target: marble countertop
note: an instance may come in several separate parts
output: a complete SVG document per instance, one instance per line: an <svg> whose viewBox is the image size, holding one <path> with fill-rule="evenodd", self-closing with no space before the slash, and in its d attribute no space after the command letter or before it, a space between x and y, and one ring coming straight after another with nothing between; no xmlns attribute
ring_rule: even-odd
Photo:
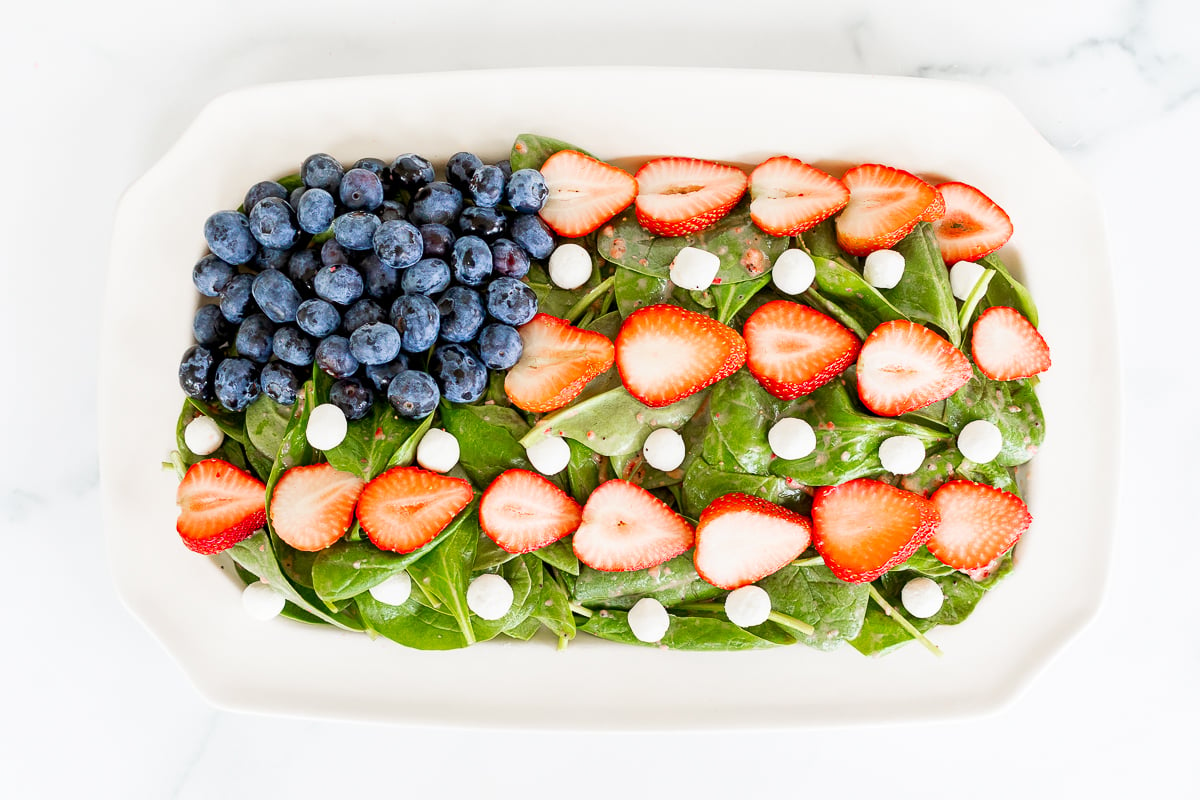
<svg viewBox="0 0 1200 800"><path fill-rule="evenodd" d="M1200 712L1200 637L1191 621L1190 567L1200 561L1196 522L1182 500L1200 484L1200 426L1191 410L1200 388L1188 298L1200 285L1187 242L1200 184L1200 7L1186 0L1099 0L1090 4L1039 1L984 4L850 0L841 3L705 2L655 5L616 0L603 4L449 2L412 7L386 3L212 2L175 12L167 3L117 0L107 4L37 3L12 12L0 35L3 167L4 279L0 302L7 390L0 395L7 455L1 467L9 634L0 665L5 700L0 719L0 793L10 797L309 797L434 789L456 797L478 778L491 796L628 796L873 790L904 798L947 789L990 798L1033 789L1083 796L1182 796L1199 778L1194 721ZM987 717L932 724L763 733L627 736L430 730L253 716L214 710L199 696L170 657L120 604L106 569L97 475L95 342L113 211L121 191L155 162L208 100L230 89L277 80L470 68L602 64L753 67L934 77L982 84L1002 91L1095 187L1106 215L1118 310L1126 424L1113 566L1102 612L1009 707ZM531 87L513 87L514 102L548 102Z"/></svg>

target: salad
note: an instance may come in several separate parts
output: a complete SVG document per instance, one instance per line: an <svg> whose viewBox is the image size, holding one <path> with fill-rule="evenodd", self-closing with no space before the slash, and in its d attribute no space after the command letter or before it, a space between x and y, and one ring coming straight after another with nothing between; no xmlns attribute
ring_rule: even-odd
<svg viewBox="0 0 1200 800"><path fill-rule="evenodd" d="M416 154L344 165L324 153L308 158L297 175L254 185L239 211L216 212L204 226L210 252L192 270L197 289L215 302L200 305L178 375L185 394L171 465L181 475L179 536L199 554L228 553L246 584L247 610L381 636L418 649L454 649L493 638L532 639L545 629L563 646L580 633L624 643L692 650L741 650L797 644L878 654L915 640L938 653L925 631L964 620L1013 565L1013 548L1030 523L1016 474L1045 436L1036 377L1051 364L1031 296L995 254L1013 232L1007 215L978 189L961 183L932 184L894 167L865 163L836 178L795 158L779 155L751 168L684 157L653 158L629 172L558 139L523 134L500 165L458 153L440 170Z"/></svg>

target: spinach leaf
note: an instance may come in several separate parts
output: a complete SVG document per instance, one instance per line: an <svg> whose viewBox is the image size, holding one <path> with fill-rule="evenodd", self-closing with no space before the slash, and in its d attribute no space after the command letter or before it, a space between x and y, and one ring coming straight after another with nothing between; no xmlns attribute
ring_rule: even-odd
<svg viewBox="0 0 1200 800"><path fill-rule="evenodd" d="M368 481L383 472L398 449L409 440L421 425L418 421L400 417L387 401L376 401L370 412L363 418L349 422L346 437L339 445L325 452L325 456L330 464L342 471L357 475Z"/></svg>
<svg viewBox="0 0 1200 800"><path fill-rule="evenodd" d="M521 641L529 641L541 629L542 625L541 621L534 616L530 616L521 623L510 629L503 631L504 636Z"/></svg>
<svg viewBox="0 0 1200 800"><path fill-rule="evenodd" d="M244 422L244 414L240 412L231 412L217 403L209 403L189 397L184 401L191 404L196 410L212 419L227 438L230 438L239 443L244 445L248 442Z"/></svg>
<svg viewBox="0 0 1200 800"><path fill-rule="evenodd" d="M526 282L537 298L539 312L565 319L572 308L592 289L600 283L599 273L594 263L592 274L584 284L575 289L562 289L552 282L545 267L535 262L530 267L526 277Z"/></svg>
<svg viewBox="0 0 1200 800"><path fill-rule="evenodd" d="M419 422L417 426L396 449L386 463L385 470L398 466L409 466L414 462L417 448L422 438L432 425L437 414L435 412Z"/></svg>
<svg viewBox="0 0 1200 800"><path fill-rule="evenodd" d="M314 592L327 604L352 598L383 582L388 578L405 570L409 565L446 541L445 537L437 536L423 547L410 553L402 554L381 550L367 540L341 540L316 554L311 571Z"/></svg>
<svg viewBox="0 0 1200 800"><path fill-rule="evenodd" d="M714 616L684 616L672 615L670 625L661 642L649 644L642 642L633 636L628 624L626 611L606 609L594 614L578 629L597 637L626 644L657 647L662 646L670 649L690 651L729 651L767 648L795 640L769 623L758 628L775 628L782 643L759 636L728 621Z"/></svg>
<svg viewBox="0 0 1200 800"><path fill-rule="evenodd" d="M414 586L412 596L400 606L392 606L377 601L368 591L356 596L354 602L364 622L369 629L391 640L414 649L427 650L446 650L464 648L471 643L459 627L458 621L451 615L443 610L434 608L418 587Z"/></svg>
<svg viewBox="0 0 1200 800"><path fill-rule="evenodd" d="M952 292L947 268L941 257L939 247L931 225L921 221L914 230L893 248L905 257L904 272L899 283L893 288L885 291L885 295L893 306L913 321L933 325L956 346L961 345L962 338L958 321L957 304Z"/></svg>
<svg viewBox="0 0 1200 800"><path fill-rule="evenodd" d="M194 419L205 414L195 404L185 399L180 414L177 420L176 435L176 447L183 465L187 467L204 460L214 458L223 460L243 470L247 469L247 461L241 444L233 438L226 436L219 448L211 454L205 455L199 455L194 453L187 447L184 432L188 424Z"/></svg>
<svg viewBox="0 0 1200 800"><path fill-rule="evenodd" d="M973 378L945 401L945 421L954 432L960 431L968 422L977 419L988 419L1000 429L1004 446L994 462L1002 466L1015 466L1025 463L1031 459L1044 440L1045 424L1043 412L1035 390L1036 379L1023 379L1008 381L992 381L975 368Z"/></svg>
<svg viewBox="0 0 1200 800"><path fill-rule="evenodd" d="M481 534L477 543L474 559L471 566L471 573L489 571L517 557L517 555L504 550L485 534Z"/></svg>
<svg viewBox="0 0 1200 800"><path fill-rule="evenodd" d="M745 368L710 389L710 423L703 441L703 458L721 470L759 475L767 475L774 456L767 439L767 433L787 404L769 394Z"/></svg>
<svg viewBox="0 0 1200 800"><path fill-rule="evenodd" d="M868 603L868 591L866 585L849 583L839 580L825 565L805 567L788 565L757 583L771 597L772 609L812 625L815 633L807 636L799 636L799 641L818 650L831 650L860 633Z"/></svg>
<svg viewBox="0 0 1200 800"><path fill-rule="evenodd" d="M519 556L502 565L495 571L503 577L513 589L514 596L512 605L507 613L498 620L486 620L476 616L471 619L476 641L483 641L493 638L503 632L519 625L529 618L540 597L541 589L540 582L544 573L541 563L531 557ZM538 583L535 587L535 575Z"/></svg>
<svg viewBox="0 0 1200 800"><path fill-rule="evenodd" d="M816 271L815 284L822 294L835 302L853 316L862 329L868 333L880 324L889 320L904 319L908 318L875 287L866 281L862 274L842 261L816 256L814 260Z"/></svg>
<svg viewBox="0 0 1200 800"><path fill-rule="evenodd" d="M459 462L475 486L486 487L503 472L511 468L532 469L525 455L525 448L517 441L530 431L519 413L510 408L492 405L467 405L453 404L443 401L441 408L441 421L447 431L455 436L459 442L461 454Z"/></svg>
<svg viewBox="0 0 1200 800"><path fill-rule="evenodd" d="M778 504L797 507L803 512L810 498L800 483L794 479L776 476L759 476L741 472L722 471L711 465L703 458L698 458L692 463L684 477L682 488L681 509L686 516L697 519L703 510L715 499L726 494L739 492L757 496Z"/></svg>
<svg viewBox="0 0 1200 800"><path fill-rule="evenodd" d="M570 606L571 601L566 589L558 582L547 568L543 566L537 602L533 608L531 618L535 619L561 639L569 640L575 637L576 631L575 618Z"/></svg>
<svg viewBox="0 0 1200 800"><path fill-rule="evenodd" d="M989 283L985 298L985 306L1006 306L1011 307L1022 313L1036 328L1038 324L1038 310L1027 288L1014 277L999 258L992 254L979 259L978 264L997 273L995 278Z"/></svg>
<svg viewBox="0 0 1200 800"><path fill-rule="evenodd" d="M546 564L564 572L574 575L578 575L580 570L580 563L574 553L570 535L555 542L532 551L532 555Z"/></svg>
<svg viewBox="0 0 1200 800"><path fill-rule="evenodd" d="M682 603L698 602L723 595L723 591L700 578L694 567L692 551L688 551L654 568L624 572L603 572L585 566L581 568L574 587L574 598L585 607L629 609L642 597L653 597L668 607Z"/></svg>
<svg viewBox="0 0 1200 800"><path fill-rule="evenodd" d="M469 572L474 561L475 551L481 533L476 510L477 503L473 502L436 538L445 538L445 543L411 564L407 570L415 583L420 583L423 591L455 620L460 630L469 643L473 643L475 639L466 598Z"/></svg>
<svg viewBox="0 0 1200 800"><path fill-rule="evenodd" d="M246 434L249 445L254 447L263 454L272 456L277 453L287 427L293 415L294 407L280 404L265 394L261 395L245 409L245 424Z"/></svg>
<svg viewBox="0 0 1200 800"><path fill-rule="evenodd" d="M266 532L259 531L230 548L227 552L238 565L270 585L290 602L309 614L326 622L347 630L359 630L362 628L352 618L344 614L331 614L303 596L285 576L278 561L271 541Z"/></svg>
<svg viewBox="0 0 1200 800"><path fill-rule="evenodd" d="M570 451L570 458L567 468L567 481L570 493L579 504L586 503L588 497L608 476L602 472L603 457L593 451L588 447L571 439L566 439Z"/></svg>
<svg viewBox="0 0 1200 800"><path fill-rule="evenodd" d="M624 267L618 266L614 272L614 291L618 310L623 318L640 308L667 302L671 299L674 287L666 277L656 277Z"/></svg>
<svg viewBox="0 0 1200 800"><path fill-rule="evenodd" d="M564 150L572 150L588 155L592 155L578 147L564 141L550 137L527 133L516 136L509 158L511 167L514 172L525 168L539 169L550 156L557 152Z"/></svg>
<svg viewBox="0 0 1200 800"><path fill-rule="evenodd" d="M723 283L712 286L709 291L714 301L714 306L717 312L716 317L719 321L725 324L731 324L740 311L762 290L771 284L771 277L769 273L764 274L750 280L737 283L727 284Z"/></svg>

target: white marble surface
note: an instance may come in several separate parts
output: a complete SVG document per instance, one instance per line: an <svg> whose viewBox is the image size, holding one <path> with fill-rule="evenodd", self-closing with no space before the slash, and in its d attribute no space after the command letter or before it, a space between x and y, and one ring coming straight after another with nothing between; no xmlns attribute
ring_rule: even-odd
<svg viewBox="0 0 1200 800"><path fill-rule="evenodd" d="M490 796L658 796L872 790L903 798L953 791L998 798L1019 789L1072 796L1184 796L1195 792L1200 644L1190 572L1200 558L1195 514L1183 501L1200 481L1195 400L1200 392L1190 299L1200 290L1193 246L1200 168L1200 8L1188 0L981 3L889 2L693 2L682 18L675 5L613 0L602 4L445 2L412 8L400 3L208 2L179 13L164 3L113 0L107 3L34 2L9 11L0 35L3 268L0 301L4 363L2 495L7 636L0 652L0 795L8 797L320 797L433 790L452 798L480 780ZM1118 534L1106 602L1099 616L1010 707L986 718L920 726L730 735L614 736L436 731L249 716L212 710L196 693L170 658L120 605L106 572L97 487L94 345L112 212L122 188L153 164L208 99L239 86L285 79L480 67L623 64L738 66L926 76L982 83L1006 93L1045 136L1094 183L1106 212L1119 311L1126 415Z"/></svg>

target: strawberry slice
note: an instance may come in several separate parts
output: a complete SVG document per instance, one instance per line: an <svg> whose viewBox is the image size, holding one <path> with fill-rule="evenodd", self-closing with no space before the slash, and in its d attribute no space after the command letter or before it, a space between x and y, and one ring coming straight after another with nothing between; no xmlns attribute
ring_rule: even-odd
<svg viewBox="0 0 1200 800"><path fill-rule="evenodd" d="M920 216L919 221L935 222L943 217L946 211L946 202L940 190L934 186L935 198Z"/></svg>
<svg viewBox="0 0 1200 800"><path fill-rule="evenodd" d="M748 317L743 328L747 349L747 367L765 389L779 399L790 400L809 393L833 379L855 361L862 343L854 333L827 315L806 306L785 300L767 302Z"/></svg>
<svg viewBox="0 0 1200 800"><path fill-rule="evenodd" d="M223 551L248 537L266 524L265 497L265 485L249 474L220 459L208 459L192 464L177 489L177 503L181 508L177 523L177 530L186 546L194 552L209 555Z"/></svg>
<svg viewBox="0 0 1200 800"><path fill-rule="evenodd" d="M271 524L279 538L297 550L312 552L323 550L339 540L351 526L355 507L365 482L357 476L340 470L327 463L295 467L284 472L273 490L270 511Z"/></svg>
<svg viewBox="0 0 1200 800"><path fill-rule="evenodd" d="M930 498L940 514L940 522L935 533L928 543L929 550L940 561L958 570L981 570L996 560L1013 546L1030 525L1032 518L1024 502L1017 496L989 485L965 480L953 480L942 485Z"/></svg>
<svg viewBox="0 0 1200 800"><path fill-rule="evenodd" d="M921 496L876 480L863 478L849 481L837 486L819 488L814 497L812 509L813 543L827 565L839 579L853 583L870 582L907 559L934 534L938 525L938 509L932 502Z"/></svg>
<svg viewBox="0 0 1200 800"><path fill-rule="evenodd" d="M850 197L849 191L841 181L802 161L786 156L776 156L761 163L749 175L749 190L751 198L750 212L753 222L764 232L777 236L797 236L845 207Z"/></svg>
<svg viewBox="0 0 1200 800"><path fill-rule="evenodd" d="M706 581L722 589L733 590L752 583L777 571L792 561L807 548L811 537L811 524L807 518L761 498L739 493L734 493L717 498L702 512L696 529L694 562L698 574Z"/></svg>
<svg viewBox="0 0 1200 800"><path fill-rule="evenodd" d="M614 344L600 333L577 328L564 320L540 312L528 323L518 328L523 346L521 358L509 371L505 379L505 392L512 403L523 410L538 413L554 410L564 406L580 394L588 382L610 368L614 361Z"/></svg>
<svg viewBox="0 0 1200 800"><path fill-rule="evenodd" d="M654 567L684 552L692 546L695 532L685 519L648 491L632 483L619 479L604 482L592 492L582 510L582 521L573 539L574 552L583 564L601 571L629 571Z"/></svg>
<svg viewBox="0 0 1200 800"><path fill-rule="evenodd" d="M963 260L974 261L995 251L1005 244L1013 234L1013 226L1007 214L989 198L977 189L965 183L951 182L936 186L944 199L945 205L945 214L934 223L934 230L943 259L948 265Z"/></svg>
<svg viewBox="0 0 1200 800"><path fill-rule="evenodd" d="M539 215L558 234L569 237L580 237L592 232L609 220L633 201L638 191L637 180L623 170L576 151L564 150L549 156L540 169L548 190L548 195Z"/></svg>
<svg viewBox="0 0 1200 800"><path fill-rule="evenodd" d="M894 320L880 324L864 341L857 360L857 382L860 399L872 412L884 416L895 416L919 409L950 396L971 379L973 372L970 362L963 353L935 332L908 320Z"/></svg>
<svg viewBox="0 0 1200 800"><path fill-rule="evenodd" d="M479 514L482 531L506 552L517 554L527 553L557 541L574 531L580 525L582 509L576 501L543 476L522 469L510 469L498 476L485 491L480 501Z"/></svg>
<svg viewBox="0 0 1200 800"><path fill-rule="evenodd" d="M650 232L663 236L680 236L702 230L714 224L733 208L745 192L748 178L745 172L738 168L700 159L668 157L651 160L641 167L635 175L638 191L635 205L638 222Z"/></svg>
<svg viewBox="0 0 1200 800"><path fill-rule="evenodd" d="M990 378L1003 381L1029 377L1045 371L1051 366L1049 349L1044 339L1034 326L1018 311L1010 307L997 306L986 309L978 318L972 328L972 356L981 371Z"/></svg>
<svg viewBox="0 0 1200 800"><path fill-rule="evenodd" d="M746 343L735 330L705 315L668 304L661 304L638 309L626 318L616 337L616 364L625 388L640 401L649 407L663 407L691 395L737 371L746 360Z"/></svg>
<svg viewBox="0 0 1200 800"><path fill-rule="evenodd" d="M908 172L877 164L864 164L847 171L842 179L850 193L849 202L836 221L838 243L843 249L856 256L865 256L876 250L890 248L910 233L925 213L936 213L937 192L934 187Z"/></svg>
<svg viewBox="0 0 1200 800"><path fill-rule="evenodd" d="M356 511L360 525L372 543L383 550L405 553L418 549L436 537L473 499L473 490L466 480L429 472L416 467L395 467L377 476L364 487L358 501Z"/></svg>

